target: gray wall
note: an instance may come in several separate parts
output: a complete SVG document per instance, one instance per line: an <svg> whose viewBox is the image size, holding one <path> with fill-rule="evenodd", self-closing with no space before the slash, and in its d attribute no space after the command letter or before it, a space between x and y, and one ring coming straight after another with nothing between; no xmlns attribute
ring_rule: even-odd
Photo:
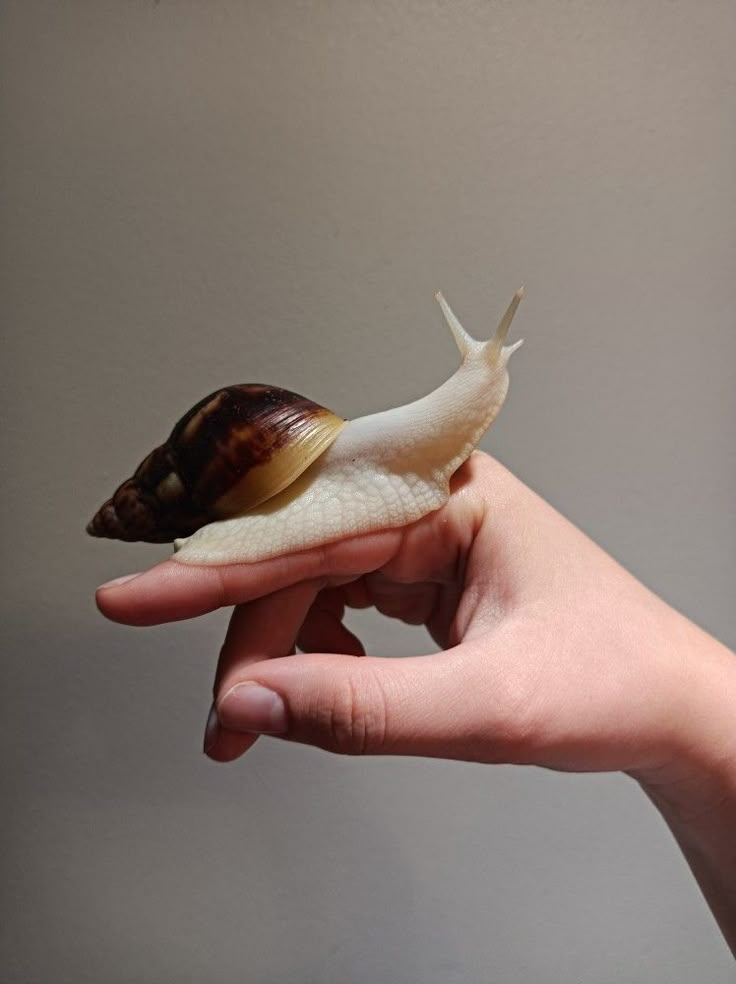
<svg viewBox="0 0 736 984"><path fill-rule="evenodd" d="M82 531L92 509L196 398L226 382L261 380L292 386L352 416L421 395L453 369L456 354L431 295L440 286L472 331L488 332L519 282L528 288L514 331L528 343L514 360L510 401L485 445L666 598L732 645L736 565L734 404L736 224L735 7L732 2L189 2L5 2L2 15L3 543L3 983L300 982L719 982L731 979L732 962L663 824L626 779L407 760L352 761L266 739L234 767L216 767L199 753L210 683L226 613L185 624L136 631L104 622L91 601L97 582L151 563L167 550L92 541ZM363 616L355 619L376 652L422 652L425 635Z"/></svg>

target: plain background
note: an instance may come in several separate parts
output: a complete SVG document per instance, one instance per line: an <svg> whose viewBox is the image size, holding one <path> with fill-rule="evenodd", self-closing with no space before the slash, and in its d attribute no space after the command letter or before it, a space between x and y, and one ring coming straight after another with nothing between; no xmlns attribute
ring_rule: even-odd
<svg viewBox="0 0 736 984"><path fill-rule="evenodd" d="M487 335L520 282L528 289L513 332L527 343L514 360L510 401L483 444L657 591L732 646L736 571L735 325L736 239L735 5L731 2L172 2L22 2L2 4L3 641L2 980L5 984L304 982L659 982L687 984L732 981L733 963L664 825L632 782L617 776L563 776L536 770L405 760L349 760L265 739L235 766L216 767L199 750L225 612L187 624L137 630L105 623L92 604L95 584L166 556L167 548L94 541L83 535L89 515L196 399L224 383L264 380L297 389L351 417L422 395L455 369L456 352L431 295L441 287L471 332ZM426 635L366 616L354 619L376 654L428 652Z"/></svg>

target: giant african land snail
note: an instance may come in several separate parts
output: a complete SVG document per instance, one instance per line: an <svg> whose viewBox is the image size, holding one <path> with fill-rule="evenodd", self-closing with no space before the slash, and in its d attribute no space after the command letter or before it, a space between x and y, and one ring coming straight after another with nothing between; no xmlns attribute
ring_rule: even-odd
<svg viewBox="0 0 736 984"><path fill-rule="evenodd" d="M299 395L267 385L239 385L220 390L196 404L175 427L166 443L154 450L96 514L86 529L94 536L153 542L174 541L177 562L207 565L252 562L366 532L406 525L439 508L448 500L450 477L469 456L502 407L508 387L507 360L520 343L503 346L522 293L518 290L489 342L478 342L465 331L440 293L436 295L463 358L460 366L448 380L425 397L404 406L348 421Z"/></svg>

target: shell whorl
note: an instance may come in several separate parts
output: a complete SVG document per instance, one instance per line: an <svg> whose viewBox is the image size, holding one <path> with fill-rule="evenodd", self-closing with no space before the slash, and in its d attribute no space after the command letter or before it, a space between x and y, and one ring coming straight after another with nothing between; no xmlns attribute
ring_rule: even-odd
<svg viewBox="0 0 736 984"><path fill-rule="evenodd" d="M167 441L148 455L128 480L102 505L86 528L91 535L131 541L166 542L191 534L209 522L242 514L277 494L297 478L335 439L346 421L315 402L283 388L258 384L242 384L219 390L200 401L176 424Z"/></svg>

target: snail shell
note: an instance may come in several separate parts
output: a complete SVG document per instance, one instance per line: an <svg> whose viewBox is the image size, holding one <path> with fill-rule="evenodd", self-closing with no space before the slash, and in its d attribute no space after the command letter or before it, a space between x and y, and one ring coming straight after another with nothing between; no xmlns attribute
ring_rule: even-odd
<svg viewBox="0 0 736 984"><path fill-rule="evenodd" d="M96 514L87 529L94 536L161 542L174 541L177 562L205 565L252 562L371 531L406 525L441 507L449 496L450 478L471 453L502 407L508 388L508 361L521 342L506 347L504 343L523 292L518 290L490 340L480 342L467 333L441 294L436 295L461 355L461 366L434 391L411 403L347 422L310 400L277 387L254 385L231 386L203 399L182 418L163 445L153 451Z"/></svg>
<svg viewBox="0 0 736 984"><path fill-rule="evenodd" d="M261 384L242 384L218 390L197 403L176 424L166 442L152 451L133 473L99 509L86 529L91 535L130 541L167 542L190 535L209 522L242 514L282 491L304 472L336 438L346 421L320 405L289 390Z"/></svg>

